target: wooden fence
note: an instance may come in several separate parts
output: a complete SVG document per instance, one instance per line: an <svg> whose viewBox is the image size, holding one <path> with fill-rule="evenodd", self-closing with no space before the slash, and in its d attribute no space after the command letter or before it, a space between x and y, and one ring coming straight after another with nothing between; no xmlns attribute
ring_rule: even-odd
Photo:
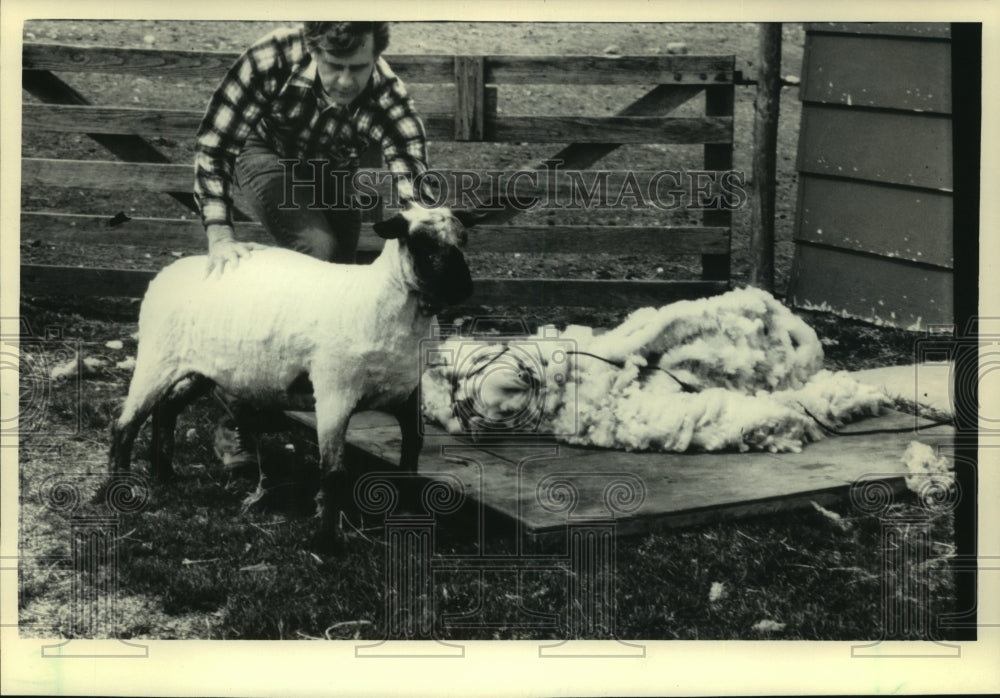
<svg viewBox="0 0 1000 698"><path fill-rule="evenodd" d="M602 57L399 55L389 57L394 70L407 84L418 103L430 141L571 143L545 159L559 159L564 170L586 170L624 143L702 144L704 170L723 172L732 168L733 144L734 56L636 56ZM171 162L149 140L159 137L179 139L192 145L202 112L94 104L62 79L66 73L98 73L113 76L165 76L217 83L238 55L233 53L94 47L27 43L23 50L23 88L42 104L23 104L22 121L24 130L87 134L117 159L77 160L28 157L22 159L22 187L58 187L167 193L188 210L188 218L136 218L112 230L105 226L108 216L84 215L71 211L30 211L21 214L22 240L100 242L110 237L132 245L161 245L204 240L200 223L191 220L193 173L191 162ZM732 211L704 210L700 225L676 226L515 225L518 209L507 201L481 225L469 254L484 252L645 254L654 257L701 255L701 278L645 281L478 278L472 305L635 307L715 294L729 287ZM499 84L620 85L656 85L650 91L612 116L508 116L497 110ZM76 296L141 296L155 271L22 264L22 295L69 294ZM669 116L674 109L704 93L704 112L694 117ZM382 245L367 221L363 227L360 252L371 257ZM520 199L543 194L522 177L515 191ZM254 240L256 223L238 224L239 237ZM610 171L608 187L620 185L627 173ZM562 192L568 182L556 180L555 186ZM527 167L543 169L543 159ZM379 167L369 159L363 165Z"/></svg>
<svg viewBox="0 0 1000 698"><path fill-rule="evenodd" d="M946 24L850 23L807 24L801 94L803 104L798 159L800 177L794 260L789 297L794 305L818 307L875 322L919 329L931 324L952 322L953 286L952 128L950 26Z"/></svg>

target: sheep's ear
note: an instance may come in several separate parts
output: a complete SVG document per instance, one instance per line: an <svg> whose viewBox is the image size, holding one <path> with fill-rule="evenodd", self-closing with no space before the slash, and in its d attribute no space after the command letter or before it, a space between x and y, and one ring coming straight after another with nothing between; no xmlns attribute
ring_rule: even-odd
<svg viewBox="0 0 1000 698"><path fill-rule="evenodd" d="M486 218L487 214L475 211L460 211L453 211L453 216L460 221L465 228L469 228L480 222Z"/></svg>
<svg viewBox="0 0 1000 698"><path fill-rule="evenodd" d="M383 239L397 239L403 237L407 234L409 227L408 221L401 215L396 215L388 220L377 222L373 224L373 231Z"/></svg>

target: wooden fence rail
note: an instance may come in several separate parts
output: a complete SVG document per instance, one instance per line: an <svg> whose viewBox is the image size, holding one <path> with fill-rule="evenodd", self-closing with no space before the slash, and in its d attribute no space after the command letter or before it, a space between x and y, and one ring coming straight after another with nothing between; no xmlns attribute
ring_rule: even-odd
<svg viewBox="0 0 1000 698"><path fill-rule="evenodd" d="M531 84L608 84L608 80L637 84L715 84L733 83L735 64L733 56L703 56L681 55L601 57L587 56L545 56L485 55L483 74L486 83ZM238 57L237 53L223 52L123 48L26 43L23 49L22 69L67 72L138 74L148 77L159 75L180 78L204 78L217 81ZM455 56L448 54L392 55L391 62L394 72L408 84L426 84L452 83L455 76Z"/></svg>
<svg viewBox="0 0 1000 698"><path fill-rule="evenodd" d="M513 169L543 170L547 159L560 159L564 170L587 171L586 188L599 173L610 191L618 191L628 176L647 183L654 172L588 170L622 144L702 144L705 170L723 173L732 166L734 63L733 56L510 56L392 55L393 70L406 82L419 106L430 141L569 144L548 158ZM27 43L23 49L23 85L40 103L24 103L21 122L26 131L86 134L107 148L118 160L83 160L23 157L21 186L34 189L55 187L168 193L191 210L192 163L171 161L146 139L165 138L194 141L201 111L93 103L66 82L75 73L156 76L217 82L237 57L235 53L96 47ZM511 222L524 209L516 203L542 196L568 197L581 185L562 173L537 183L521 176L498 198L489 180L465 193L491 205L489 218L479 227L469 254L489 252L642 254L659 256L698 255L703 259L700 280L628 281L545 279L477 279L473 303L487 305L636 307L719 293L728 287L732 216L728 210L704 211L700 225L519 225ZM197 220L134 218L115 228L105 225L110 216L85 215L74 210L24 211L21 216L21 239L148 246L181 245L204 240ZM501 110L499 87L513 84L592 85L656 84L646 95L612 115L510 115ZM22 268L22 294L140 296L155 270L98 269L24 264ZM365 223L359 252L370 259L383 244ZM673 117L671 111L704 93L704 114ZM259 225L239 222L240 237L267 241ZM362 162L379 182L381 166L374 154ZM453 194L442 203L463 205ZM378 220L378 209L365 218Z"/></svg>

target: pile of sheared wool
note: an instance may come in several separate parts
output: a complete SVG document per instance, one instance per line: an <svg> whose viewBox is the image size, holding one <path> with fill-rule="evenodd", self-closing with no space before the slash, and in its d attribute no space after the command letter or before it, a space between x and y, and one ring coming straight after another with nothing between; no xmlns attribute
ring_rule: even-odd
<svg viewBox="0 0 1000 698"><path fill-rule="evenodd" d="M774 452L799 451L805 443L824 437L813 416L832 428L864 416L876 415L889 400L880 389L856 382L848 373L822 370L823 351L815 331L766 292L748 287L710 298L636 310L618 327L602 334L584 326L571 326L561 333L548 326L524 341L493 342L452 336L442 344L441 360L426 370L421 380L424 416L454 433L489 426L548 433L565 443L630 450L684 451L763 450ZM454 359L464 351L468 361Z"/></svg>

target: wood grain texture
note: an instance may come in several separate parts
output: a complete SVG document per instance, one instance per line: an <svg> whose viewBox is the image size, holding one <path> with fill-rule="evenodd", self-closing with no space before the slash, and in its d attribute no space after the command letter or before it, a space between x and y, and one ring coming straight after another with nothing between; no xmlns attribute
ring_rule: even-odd
<svg viewBox="0 0 1000 698"><path fill-rule="evenodd" d="M460 127L472 129L467 132L455 129L459 114L430 112L421 114L427 136L430 140L511 142L652 143L677 144L732 142L732 117L698 118L663 117L495 116L495 95L481 105L467 108L480 109L477 123ZM25 130L104 134L125 134L190 139L192 147L203 113L192 110L175 110L69 105L47 105L25 104L21 110Z"/></svg>
<svg viewBox="0 0 1000 698"><path fill-rule="evenodd" d="M735 94L732 86L718 86L706 89L705 115L710 116L732 117L734 111ZM705 170L720 171L729 171L733 165L733 148L731 144L706 143L703 148L703 160ZM731 257L727 250L726 254L703 255L702 260L702 280L729 280L731 272ZM703 226L732 228L732 213L729 209L704 210L702 217Z"/></svg>
<svg viewBox="0 0 1000 698"><path fill-rule="evenodd" d="M619 111L615 116L622 117L635 117L667 114L696 96L702 92L701 87L683 86L659 85L631 104ZM519 169L539 171L545 170L548 162L560 162L565 169L586 169L611 152L618 148L621 144L613 142L593 143L574 143L564 147L545 160L523 164ZM504 223L515 217L521 212L517 207L509 206L502 211L490 213L487 220L492 223Z"/></svg>
<svg viewBox="0 0 1000 698"><path fill-rule="evenodd" d="M579 448L544 439L511 436L486 448L428 425L419 473L426 478L452 484L459 482L465 495L517 523L532 537L565 536L567 524L610 517L606 498L609 488L616 487L633 509L615 513L616 533L627 535L706 524L712 522L811 507L813 503L851 502L851 485L880 482L895 492L902 491L907 470L899 458L914 437L933 446L951 444L954 432L949 426L917 429L913 416L892 412L853 425L855 429L911 429L900 433L832 437L807 445L801 453L629 453L615 450ZM361 413L352 417L347 441L358 450L372 455L391 474L399 458L399 431L391 417L377 413ZM556 475L572 494L562 511L544 492ZM293 413L289 418L315 429L313 413Z"/></svg>
<svg viewBox="0 0 1000 698"><path fill-rule="evenodd" d="M96 46L81 46L58 44L25 43L22 52L23 70L47 70L67 72L110 73L125 73L178 78L205 78L219 81L241 54L237 52L225 52L124 48ZM395 56L387 55L394 72L408 82L452 82L452 57L448 55L427 55Z"/></svg>
<svg viewBox="0 0 1000 698"><path fill-rule="evenodd" d="M79 106L24 104L22 108L23 128L30 131L50 131L80 133L129 134L183 138L190 138L193 144L203 113L193 110L158 110L124 107Z"/></svg>
<svg viewBox="0 0 1000 698"><path fill-rule="evenodd" d="M473 296L467 301L467 305L510 305L532 307L550 307L555 306L609 308L636 308L648 306L660 306L674 301L699 298L718 294L728 290L728 282L684 281L648 281L636 280L622 281L600 280L532 279L481 279L475 279Z"/></svg>
<svg viewBox="0 0 1000 698"><path fill-rule="evenodd" d="M487 55L487 82L533 84L605 84L608 80L633 83L709 85L731 83L733 79L735 60L732 56L704 56L682 55L646 56L535 56Z"/></svg>
<svg viewBox="0 0 1000 698"><path fill-rule="evenodd" d="M454 56L455 101L453 138L457 141L480 141L484 139L485 102L484 95L484 61L482 56Z"/></svg>
<svg viewBox="0 0 1000 698"><path fill-rule="evenodd" d="M624 210L633 203L633 191L643 204L663 208L685 205L690 198L690 183L665 176L658 170L567 170L561 168L553 171L472 171L478 179L465 180L465 170L435 170L431 179L441 187L438 204L486 207L512 202L526 210L542 206L585 205L607 204ZM22 158L22 183L32 186L76 187L107 190L184 191L193 187L193 167L187 164L135 163L95 160L69 160L45 158ZM384 194L388 192L390 178L387 169L370 172L365 181L374 185ZM501 201L494 203L495 194L499 194ZM602 191L607 199L606 203L601 200Z"/></svg>
<svg viewBox="0 0 1000 698"><path fill-rule="evenodd" d="M680 281L629 281L522 279L481 279L474 279L474 294L464 305L502 306L507 305L532 307L557 305L575 307L633 308L651 305L659 306L676 300L697 298L724 292L728 286L720 282ZM111 269L21 264L21 293L27 295L88 297L95 296L141 297L156 271Z"/></svg>
<svg viewBox="0 0 1000 698"><path fill-rule="evenodd" d="M203 115L203 111L159 109L106 105L91 105L83 101L70 104L22 104L22 121L24 130L98 133L107 134L132 134L178 138L190 138L192 146ZM455 106L455 88L450 85L416 85L408 90L424 122L429 139L453 140L453 122ZM494 86L485 86L484 91L484 117L495 125L498 89ZM26 74L37 75L36 70Z"/></svg>
<svg viewBox="0 0 1000 698"><path fill-rule="evenodd" d="M728 248L728 230L720 228L639 226L507 226L479 225L474 228L465 254L473 257L480 253L558 253L601 252L617 254L645 254L667 256L720 252ZM144 246L176 246L181 249L201 248L205 245L204 230L199 220L135 218L114 227L108 226L109 216L32 212L21 212L20 240L53 243L65 242ZM236 226L237 239L273 244L273 240L258 223L241 223ZM385 242L373 232L370 222L362 225L359 247L360 252L379 252Z"/></svg>
<svg viewBox="0 0 1000 698"><path fill-rule="evenodd" d="M22 87L35 97L49 104L72 105L89 105L89 101L81 94L49 71L32 70L34 71L22 71ZM169 163L169 158L144 139L137 136L109 136L99 132L87 132L92 139L120 159L127 161L137 161L159 163ZM193 212L198 210L194 197L189 189L169 193L171 197ZM238 219L247 217L238 209L235 214ZM29 127L32 122L28 118L25 122Z"/></svg>
<svg viewBox="0 0 1000 698"><path fill-rule="evenodd" d="M571 141L579 143L658 143L667 144L732 143L733 119L727 116L721 117L618 116L613 117L553 116L522 116L518 117L497 117L487 130L487 140L526 142L562 142Z"/></svg>
<svg viewBox="0 0 1000 698"><path fill-rule="evenodd" d="M752 167L753 180L751 202L750 259L749 283L773 294L775 277L775 214L777 147L777 138L781 93L782 23L764 23L759 26L758 55L758 82L755 103Z"/></svg>
<svg viewBox="0 0 1000 698"><path fill-rule="evenodd" d="M22 187L32 186L45 187L77 187L86 189L117 190L139 190L159 192L190 192L194 182L194 170L190 164L156 163L144 163L50 159L46 158L22 158Z"/></svg>
<svg viewBox="0 0 1000 698"><path fill-rule="evenodd" d="M574 142L556 154L565 169L582 170L623 143L705 143L731 153L733 56L471 56L456 63L452 55L389 56L397 75L418 86L414 91L418 105L423 95L426 126L431 138L512 141ZM728 263L730 216L724 216L725 224L681 227L498 226L521 210L518 203L548 197L572 197L601 177L613 201L626 184L647 182L660 172L627 172L583 173L585 179L560 177L535 183L522 177L501 196L504 214L481 227L480 251L544 253L589 251L618 253L699 254ZM237 57L235 53L27 44L22 49L26 84L57 71L158 76L182 79L219 79ZM637 306L708 295L727 289L726 275L709 282L654 282L481 279L474 302L487 304ZM85 133L124 152L143 135L192 139L202 116L192 110L154 110L88 105L81 99L60 99L62 106L26 105L23 114L27 129ZM190 164L165 162L165 158L151 158L152 162L120 162L25 158L22 162L22 186L163 192L190 198L193 176ZM522 84L660 83L650 93L612 117L499 117L497 81ZM23 233L39 240L84 240L117 244L189 244L201 236L197 222L134 221L106 230L95 216L71 220L25 216ZM85 295L140 295L151 272L24 265L24 292ZM664 115L707 88L729 87L729 109L695 118L675 118ZM455 102L445 104L441 95L455 89L456 81L463 83L462 122L455 131ZM381 246L365 226L361 247L365 255ZM473 191L489 198L495 183L487 181ZM441 203L464 205L457 190ZM251 226L240 231L259 238L261 230Z"/></svg>
<svg viewBox="0 0 1000 698"><path fill-rule="evenodd" d="M98 296L139 298L144 295L149 282L155 276L155 271L91 268L22 264L20 268L20 288L22 297L39 296L63 296L86 297Z"/></svg>
<svg viewBox="0 0 1000 698"><path fill-rule="evenodd" d="M603 84L610 79L620 82L664 84L719 84L732 82L735 59L730 56L528 56L484 55L485 81L493 83L550 84ZM25 43L22 50L23 69L101 73L125 73L182 78L208 78L219 80L239 56L237 52L219 52L72 46L61 44ZM454 60L451 54L431 54L397 55L387 54L386 58L397 75L408 83L452 83L454 78Z"/></svg>
<svg viewBox="0 0 1000 698"><path fill-rule="evenodd" d="M722 228L671 226L513 226L498 226L480 225L473 229L467 253L475 256L476 252L563 253L603 253L619 255L638 255L671 256L723 252L729 248L729 230Z"/></svg>
<svg viewBox="0 0 1000 698"><path fill-rule="evenodd" d="M114 226L109 226L110 216L22 211L20 218L20 238L22 242L33 241L44 243L80 243L158 247L171 246L181 250L202 249L206 244L204 228L199 219L134 218ZM235 224L236 239L273 245L273 241L261 225L256 223L241 222ZM365 247L369 240L362 238L361 247Z"/></svg>

